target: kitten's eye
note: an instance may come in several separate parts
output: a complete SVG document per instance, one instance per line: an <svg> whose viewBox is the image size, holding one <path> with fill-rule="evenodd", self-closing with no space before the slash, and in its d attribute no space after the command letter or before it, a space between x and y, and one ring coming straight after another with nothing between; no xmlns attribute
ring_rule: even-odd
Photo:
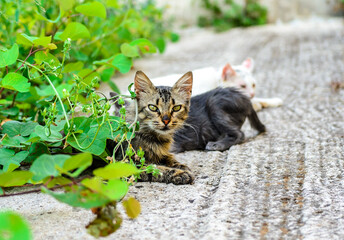
<svg viewBox="0 0 344 240"><path fill-rule="evenodd" d="M151 111L156 112L158 112L159 111L157 107L151 104L149 105L148 106L148 107Z"/></svg>
<svg viewBox="0 0 344 240"><path fill-rule="evenodd" d="M247 85L243 84L239 86L242 88L246 88L246 86Z"/></svg>
<svg viewBox="0 0 344 240"><path fill-rule="evenodd" d="M254 88L257 86L254 84L251 86Z"/></svg>
<svg viewBox="0 0 344 240"><path fill-rule="evenodd" d="M174 106L173 109L174 112L177 112L181 109L181 105L176 105L178 106Z"/></svg>

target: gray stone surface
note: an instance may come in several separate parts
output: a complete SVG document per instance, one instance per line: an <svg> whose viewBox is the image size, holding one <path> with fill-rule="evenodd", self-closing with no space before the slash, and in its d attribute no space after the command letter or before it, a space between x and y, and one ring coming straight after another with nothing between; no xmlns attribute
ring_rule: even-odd
<svg viewBox="0 0 344 240"><path fill-rule="evenodd" d="M296 25L270 26L242 29L236 29L220 34L216 34L203 30L187 30L179 43L170 45L165 54L144 59L135 63L135 69L130 73L115 80L123 89L132 79L136 70L142 69L151 77L182 72L210 65L219 65L227 61L238 64L249 55L256 60L256 75L259 83L257 97L280 97L285 101L281 108L267 109L259 112L259 116L266 125L268 130L266 134L254 137L255 133L246 123L243 127L249 139L245 143L233 147L227 152L208 152L194 151L178 154L177 158L191 167L196 177L194 185L178 186L155 183L139 183L131 187L129 195L136 197L142 204L142 213L135 221L125 218L121 229L106 239L289 239L344 239L344 93L331 93L330 80L343 80L344 70L344 26L341 20L333 20L320 23L300 23ZM89 211L74 209L58 202L45 194L30 194L8 198L0 198L0 209L10 208L22 214L31 224L35 239L93 239L86 233L84 226L94 217ZM100 90L109 91L105 85Z"/></svg>

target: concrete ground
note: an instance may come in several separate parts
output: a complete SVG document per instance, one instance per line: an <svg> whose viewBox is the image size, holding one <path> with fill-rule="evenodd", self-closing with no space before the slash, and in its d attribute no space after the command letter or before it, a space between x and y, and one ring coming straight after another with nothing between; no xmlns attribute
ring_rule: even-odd
<svg viewBox="0 0 344 240"><path fill-rule="evenodd" d="M227 152L209 152L195 151L178 154L177 159L191 167L196 177L194 185L178 186L156 183L139 183L132 187L128 195L136 197L141 202L142 214L135 220L130 220L125 217L121 228L106 239L284 239L344 239L344 89L337 93L331 91L330 81L344 81L344 25L342 20L326 20L314 22L296 22L286 25L257 27L245 29L235 29L218 35L206 30L189 30L184 32L181 41L175 44L170 44L165 54L150 57L135 62L135 69L128 74L115 80L123 89L133 77L136 70L142 69L151 77L184 72L201 67L221 65L227 61L235 64L250 56L256 60L255 74L258 82L257 97L281 97L285 104L279 108L266 109L258 113L268 130L266 134L254 137L255 132L246 124L244 129L249 139L244 143L233 147ZM0 209L9 208L22 214L30 223L35 239L92 239L83 227L94 217L89 211L73 208L58 202L46 195L38 193L8 198L0 198ZM108 92L105 84L101 89Z"/></svg>

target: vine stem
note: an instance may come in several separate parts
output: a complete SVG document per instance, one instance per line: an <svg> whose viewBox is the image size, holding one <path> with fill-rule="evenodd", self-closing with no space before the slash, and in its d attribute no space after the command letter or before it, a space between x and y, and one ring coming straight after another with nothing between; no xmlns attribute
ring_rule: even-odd
<svg viewBox="0 0 344 240"><path fill-rule="evenodd" d="M68 128L70 128L70 125L67 114L65 109L61 98L55 87L48 76L42 71L37 67L33 65L22 60L18 59L18 61L22 62L22 63L27 65L35 69L43 75L49 83L53 89L54 93L55 91L56 96L58 99L61 105L62 110L65 117Z"/></svg>
<svg viewBox="0 0 344 240"><path fill-rule="evenodd" d="M20 67L14 71L16 72L22 68L26 62L29 57L35 53L39 51L45 50L45 48L37 49L33 51L32 51L34 47L34 45L32 45L32 46L29 53Z"/></svg>

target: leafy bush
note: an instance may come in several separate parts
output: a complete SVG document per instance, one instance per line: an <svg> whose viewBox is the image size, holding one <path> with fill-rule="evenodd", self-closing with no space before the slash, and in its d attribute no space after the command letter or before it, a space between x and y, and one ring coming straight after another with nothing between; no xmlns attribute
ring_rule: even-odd
<svg viewBox="0 0 344 240"><path fill-rule="evenodd" d="M31 239L31 233L27 223L19 215L15 213L10 211L5 211L7 212L0 212L0 239L14 239L27 240Z"/></svg>
<svg viewBox="0 0 344 240"><path fill-rule="evenodd" d="M198 23L200 27L214 26L216 31L224 31L234 27L238 27L242 26L245 27L255 25L259 25L266 24L267 20L267 9L261 5L259 3L257 0L245 0L245 4L242 6L236 3L235 0L225 0L221 3L215 0L203 0L203 5L210 13L212 17L207 17L203 16L199 17Z"/></svg>
<svg viewBox="0 0 344 240"><path fill-rule="evenodd" d="M96 236L105 236L118 229L122 220L116 209L116 204L125 197L129 186L143 170L157 175L156 169L152 166L145 166L144 151L132 149L130 142L139 126L137 121L127 123L123 97L135 98L135 93L130 90L131 96L119 95L110 99L95 90L101 81L108 82L116 72L125 73L131 69L134 59L147 54L164 51L167 38L175 39L176 35L168 31L161 17L162 10L156 8L151 1L140 1L140 3L113 0L101 1L82 1L78 3L74 0L42 1L28 1L0 0L0 43L2 47L0 53L0 197L7 196L5 191L9 187L43 184L42 191L69 205L93 210L97 217L88 227L89 232ZM140 204L134 199L130 198L123 203L129 217L136 218L140 211ZM79 176L96 160L107 166L93 170L93 176L87 175ZM121 106L120 117L110 116L109 110L116 101ZM121 162L115 162L115 152L118 148L122 151L123 158ZM116 141L115 151L106 148L107 141ZM65 193L53 193L54 188L63 188ZM116 90L116 86L112 84L112 88ZM141 162L138 166L134 163Z"/></svg>

